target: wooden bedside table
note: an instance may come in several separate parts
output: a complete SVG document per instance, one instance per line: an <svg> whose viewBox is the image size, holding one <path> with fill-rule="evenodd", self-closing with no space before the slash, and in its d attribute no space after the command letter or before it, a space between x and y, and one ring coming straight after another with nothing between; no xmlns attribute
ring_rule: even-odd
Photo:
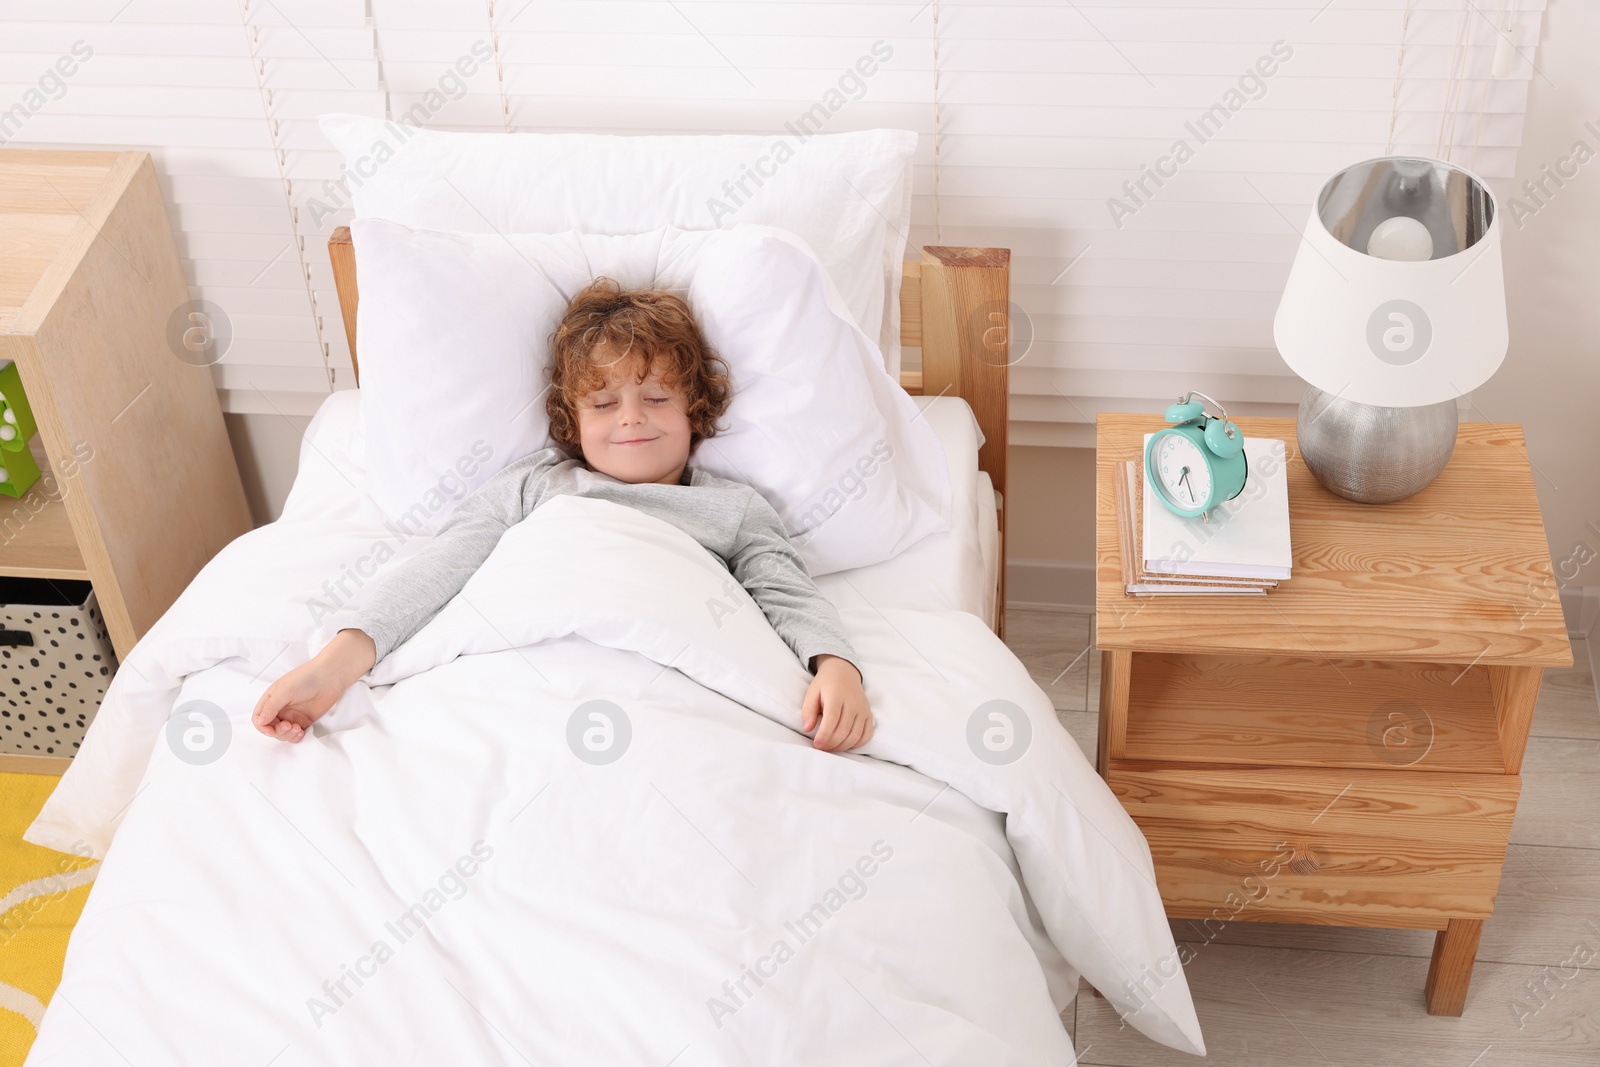
<svg viewBox="0 0 1600 1067"><path fill-rule="evenodd" d="M1433 485L1405 501L1377 506L1350 502L1322 488L1298 456L1294 418L1237 418L1246 435L1286 442L1294 576L1263 597L1129 597L1124 595L1115 514L1115 463L1142 457L1143 435L1167 425L1159 415L1101 414L1097 426L1097 646L1102 656L1098 769L1148 838L1168 916L1218 922L1241 920L1438 930L1425 991L1429 1014L1461 1015L1483 922L1492 912L1521 785L1519 771L1544 667L1573 664L1521 426L1463 422L1450 463Z"/></svg>
<svg viewBox="0 0 1600 1067"><path fill-rule="evenodd" d="M173 324L189 308L190 296L150 156L144 152L91 152L0 149L0 358L14 359L39 429L30 444L42 476L21 498L0 497L0 576L90 581L119 661L171 605L196 574L221 548L253 526L210 369L178 358L172 338ZM2 770L62 773L68 758L6 754Z"/></svg>

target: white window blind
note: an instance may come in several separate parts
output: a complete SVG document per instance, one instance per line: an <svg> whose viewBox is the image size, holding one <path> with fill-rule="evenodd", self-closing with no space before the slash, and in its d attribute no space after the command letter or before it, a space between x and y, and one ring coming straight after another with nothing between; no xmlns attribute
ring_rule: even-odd
<svg viewBox="0 0 1600 1067"><path fill-rule="evenodd" d="M325 246L331 230L349 219L337 158L316 129L316 115L338 109L447 129L619 132L778 132L821 101L879 40L894 52L827 117L824 132L895 126L920 133L910 248L930 243L1011 247L1017 362L1012 371L1014 441L1089 446L1098 410L1159 410L1184 390L1199 387L1241 414L1291 414L1302 387L1273 350L1270 322L1312 198L1326 177L1347 164L1391 151L1441 155L1477 171L1505 201L1514 169L1544 0L1239 0L1186 3L797 2L704 0L78 0L53 6L0 0L0 138L10 145L149 149L154 158L193 295L223 309L233 340L213 373L226 411L310 414L329 390L354 385ZM69 77L40 81L80 41L93 52Z"/></svg>

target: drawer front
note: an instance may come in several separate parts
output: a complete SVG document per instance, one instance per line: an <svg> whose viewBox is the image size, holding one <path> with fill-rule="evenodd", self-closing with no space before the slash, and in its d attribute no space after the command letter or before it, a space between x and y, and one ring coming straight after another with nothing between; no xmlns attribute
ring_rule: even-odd
<svg viewBox="0 0 1600 1067"><path fill-rule="evenodd" d="M1269 768L1199 768L1113 763L1109 784L1146 836L1156 865L1158 883L1170 917L1217 921L1249 920L1411 928L1442 928L1448 918L1487 918L1492 911L1521 784L1519 776L1502 775Z"/></svg>

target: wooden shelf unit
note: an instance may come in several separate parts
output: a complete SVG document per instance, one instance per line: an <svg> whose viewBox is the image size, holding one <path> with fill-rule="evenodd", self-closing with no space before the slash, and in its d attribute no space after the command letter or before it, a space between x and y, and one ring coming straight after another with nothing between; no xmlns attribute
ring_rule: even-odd
<svg viewBox="0 0 1600 1067"><path fill-rule="evenodd" d="M1523 753L1544 666L1570 666L1572 658L1521 428L1513 424L1463 423L1451 462L1434 484L1407 500L1377 507L1348 501L1321 487L1298 454L1294 418L1237 418L1247 436L1286 440L1293 562L1292 577L1262 597L1127 597L1122 585L1115 493L1115 465L1142 456L1144 434L1166 425L1159 415L1101 414L1097 431L1097 644L1102 656L1098 769L1145 834L1169 916L1210 922L1263 921L1439 930L1423 998L1430 1014L1461 1015L1482 923L1491 916L1520 791Z"/></svg>
<svg viewBox="0 0 1600 1067"><path fill-rule="evenodd" d="M0 496L0 576L90 580L118 658L123 660L211 557L253 526L210 368L182 360L174 348L172 324L191 310L191 299L151 159L147 152L41 151L0 148L0 358L14 359L39 429L30 444L42 476L21 499ZM4 754L0 769L60 773L66 759Z"/></svg>
<svg viewBox="0 0 1600 1067"><path fill-rule="evenodd" d="M65 493L69 491L48 474L52 469L42 442L42 434L36 434L28 446L41 472L41 480L20 499L0 496L0 576L89 580L90 576L73 531L65 500Z"/></svg>

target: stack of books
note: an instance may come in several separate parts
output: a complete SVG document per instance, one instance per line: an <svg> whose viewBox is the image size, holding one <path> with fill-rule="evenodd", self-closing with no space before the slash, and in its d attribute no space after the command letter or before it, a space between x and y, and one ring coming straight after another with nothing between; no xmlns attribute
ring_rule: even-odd
<svg viewBox="0 0 1600 1067"><path fill-rule="evenodd" d="M1145 482L1143 457L1117 465L1117 486L1120 552L1126 595L1263 595L1291 576L1292 557L1290 537L1285 440L1249 438L1244 442L1249 474L1239 495L1213 508L1209 519L1179 517L1156 498L1154 489Z"/></svg>

